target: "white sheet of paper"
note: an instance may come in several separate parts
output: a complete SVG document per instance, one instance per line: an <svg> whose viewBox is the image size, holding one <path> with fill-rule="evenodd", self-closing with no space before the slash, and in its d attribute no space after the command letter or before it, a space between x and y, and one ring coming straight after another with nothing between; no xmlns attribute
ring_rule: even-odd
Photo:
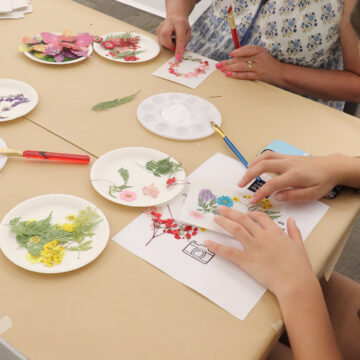
<svg viewBox="0 0 360 360"><path fill-rule="evenodd" d="M8 13L12 11L13 9L12 4L12 0L1 0L0 3L0 13Z"/></svg>
<svg viewBox="0 0 360 360"><path fill-rule="evenodd" d="M175 239L173 234L163 233L161 229L152 240L154 234L152 219L148 212L141 215L128 225L112 239L117 243L160 269L179 281L197 291L233 315L243 321L264 293L266 289L245 273L240 268L212 253L202 245L205 240L210 240L241 249L241 244L236 240L228 236L211 231L202 232L199 228L196 234L189 239ZM237 183L244 173L246 169L239 161L221 154L217 153L199 167L188 177L189 181L200 179L205 182L209 178L213 184L221 184L231 191L238 191ZM281 212L294 216L305 240L310 233L327 211L328 206L320 202L315 202L308 204L281 204ZM162 213L162 219L170 218L169 208L174 219L178 218L189 188L185 187L183 193L167 204L155 210Z"/></svg>
<svg viewBox="0 0 360 360"><path fill-rule="evenodd" d="M183 60L180 62L176 62L175 56L173 57L154 72L152 75L168 80L176 82L183 85L194 89L198 87L212 72L216 70L216 66L217 62L213 60L189 51L186 51L183 56ZM175 73L171 73L172 70Z"/></svg>

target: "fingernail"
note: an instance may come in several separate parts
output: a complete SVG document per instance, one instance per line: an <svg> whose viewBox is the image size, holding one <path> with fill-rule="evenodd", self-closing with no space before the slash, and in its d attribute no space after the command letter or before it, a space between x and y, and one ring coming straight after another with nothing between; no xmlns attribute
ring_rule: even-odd
<svg viewBox="0 0 360 360"><path fill-rule="evenodd" d="M252 204L256 204L257 202L257 198L253 197L254 198L250 199L249 203Z"/></svg>
<svg viewBox="0 0 360 360"><path fill-rule="evenodd" d="M222 205L219 205L217 208L218 211L222 211L226 209L226 206Z"/></svg>
<svg viewBox="0 0 360 360"><path fill-rule="evenodd" d="M246 181L245 183L244 179L242 179L238 182L238 186L241 187L245 186L246 185Z"/></svg>
<svg viewBox="0 0 360 360"><path fill-rule="evenodd" d="M224 67L220 70L223 72L227 71L226 70L226 68Z"/></svg>
<svg viewBox="0 0 360 360"><path fill-rule="evenodd" d="M231 72L227 72L226 75L227 76L231 76L233 74Z"/></svg>
<svg viewBox="0 0 360 360"><path fill-rule="evenodd" d="M216 64L216 68L218 69L222 67L222 63L220 62Z"/></svg>
<svg viewBox="0 0 360 360"><path fill-rule="evenodd" d="M294 224L296 225L296 222L294 217L290 217L289 220L290 221Z"/></svg>
<svg viewBox="0 0 360 360"><path fill-rule="evenodd" d="M176 54L176 59L177 61L181 61L182 57L183 56L179 53Z"/></svg>
<svg viewBox="0 0 360 360"><path fill-rule="evenodd" d="M285 195L281 193L277 193L275 196L275 199L279 201L284 201L285 199Z"/></svg>
<svg viewBox="0 0 360 360"><path fill-rule="evenodd" d="M211 242L207 240L204 242L205 247L206 246L207 247L211 245Z"/></svg>
<svg viewBox="0 0 360 360"><path fill-rule="evenodd" d="M232 58L234 56L233 53L230 53L230 57Z"/></svg>

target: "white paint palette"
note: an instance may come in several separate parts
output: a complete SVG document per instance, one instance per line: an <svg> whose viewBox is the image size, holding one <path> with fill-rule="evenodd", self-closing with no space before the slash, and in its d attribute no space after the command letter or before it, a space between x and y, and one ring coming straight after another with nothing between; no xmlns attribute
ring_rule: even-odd
<svg viewBox="0 0 360 360"><path fill-rule="evenodd" d="M160 93L145 99L139 106L137 110L137 116L140 123L148 130L160 136L172 139L181 140L192 140L204 138L213 134L214 131L210 124L210 120L214 122L220 127L222 120L221 115L218 109L211 103L203 98L188 94L182 93Z"/></svg>

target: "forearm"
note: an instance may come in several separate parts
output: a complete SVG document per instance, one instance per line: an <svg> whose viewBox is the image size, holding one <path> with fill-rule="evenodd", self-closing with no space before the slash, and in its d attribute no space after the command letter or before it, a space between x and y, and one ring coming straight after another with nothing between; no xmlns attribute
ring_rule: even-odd
<svg viewBox="0 0 360 360"><path fill-rule="evenodd" d="M341 360L342 357L338 348L320 285L315 276L303 284L303 286L297 286L292 290L278 296L279 301L294 358L296 360L306 360L310 359L323 360Z"/></svg>
<svg viewBox="0 0 360 360"><path fill-rule="evenodd" d="M354 72L346 71L314 69L285 63L281 63L281 71L276 85L294 92L304 95L312 96L318 98L332 100L343 100L355 102L360 102L360 76Z"/></svg>
<svg viewBox="0 0 360 360"><path fill-rule="evenodd" d="M166 0L166 16L169 17L188 17L199 0Z"/></svg>
<svg viewBox="0 0 360 360"><path fill-rule="evenodd" d="M339 173L339 184L351 187L360 189L360 158L352 157L344 155L337 155L342 157L338 159L337 166Z"/></svg>

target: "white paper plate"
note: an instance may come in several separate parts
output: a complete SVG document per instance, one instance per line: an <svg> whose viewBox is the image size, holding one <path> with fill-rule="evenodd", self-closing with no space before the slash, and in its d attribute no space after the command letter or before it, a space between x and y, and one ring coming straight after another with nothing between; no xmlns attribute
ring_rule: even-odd
<svg viewBox="0 0 360 360"><path fill-rule="evenodd" d="M160 47L156 41L149 37L139 33L131 32L132 36L140 36L139 47L137 50L145 51L136 55L140 59L135 61L128 61L121 59L114 59L110 54L110 50L104 48L101 43L94 43L94 50L101 56L109 60L124 63L135 63L144 62L150 60L154 58L158 55L160 51ZM108 33L101 36L105 42L106 38L110 36L115 36L120 35L125 33L123 32L116 32L112 33Z"/></svg>
<svg viewBox="0 0 360 360"><path fill-rule="evenodd" d="M93 48L91 44L90 44L88 48L88 52L86 58L85 56L77 58L77 59L61 62L52 62L46 61L36 57L29 52L24 52L25 55L30 59L37 62L52 65L64 65L73 64L79 62L80 62L86 59L92 54L93 50Z"/></svg>
<svg viewBox="0 0 360 360"><path fill-rule="evenodd" d="M166 202L172 199L182 191L186 178L185 171L181 169L170 177L175 177L178 184L167 187L167 182L169 175L155 176L145 168L147 162L153 160L158 161L169 157L169 155L153 149L138 147L129 147L114 150L107 153L100 157L93 165L91 170L90 177L93 186L98 193L107 199L116 203L128 206L137 207L146 207L158 205ZM126 169L129 174L128 185L133 187L123 190L128 192L126 197L124 192L113 192L113 196L109 195L109 190L113 184L119 186L125 184L119 172L121 168ZM156 197L152 197L143 193L144 186L148 188L153 183L159 192ZM180 163L174 159L170 156L170 160L177 163Z"/></svg>
<svg viewBox="0 0 360 360"><path fill-rule="evenodd" d="M95 259L104 250L109 238L109 224L103 213L95 205L88 201L75 196L60 194L50 194L31 198L21 203L16 206L5 216L0 225L0 246L5 256L12 262L21 267L30 271L49 274L67 272L81 267L86 265ZM92 249L81 252L78 259L78 252L67 251L60 264L49 267L41 263L31 264L26 258L27 250L19 245L14 235L10 230L8 224L13 218L20 217L25 220L30 219L40 220L46 218L52 210L53 212L52 221L62 223L66 222L65 216L69 214L75 214L80 210L85 209L87 206L94 207L102 220L94 230L95 234L92 238Z"/></svg>
<svg viewBox="0 0 360 360"><path fill-rule="evenodd" d="M8 159L8 157L3 155L0 155L0 170L4 167ZM0 139L0 148L7 148L7 144L5 142L1 137Z"/></svg>
<svg viewBox="0 0 360 360"><path fill-rule="evenodd" d="M26 83L20 81L9 79L0 79L0 96L8 95L12 95L22 93L25 97L29 99L30 101L26 103L20 104L9 111L1 112L0 115L6 117L5 119L0 119L0 122L9 121L25 115L34 109L38 102L38 95L34 88ZM0 101L0 109L3 105Z"/></svg>
<svg viewBox="0 0 360 360"><path fill-rule="evenodd" d="M146 99L138 106L137 113L138 119L143 126L150 131L156 134L167 138L179 140L192 140L204 138L214 133L209 121L213 121L220 127L223 120L218 109L211 103L203 98L188 94L182 93L160 93Z"/></svg>

